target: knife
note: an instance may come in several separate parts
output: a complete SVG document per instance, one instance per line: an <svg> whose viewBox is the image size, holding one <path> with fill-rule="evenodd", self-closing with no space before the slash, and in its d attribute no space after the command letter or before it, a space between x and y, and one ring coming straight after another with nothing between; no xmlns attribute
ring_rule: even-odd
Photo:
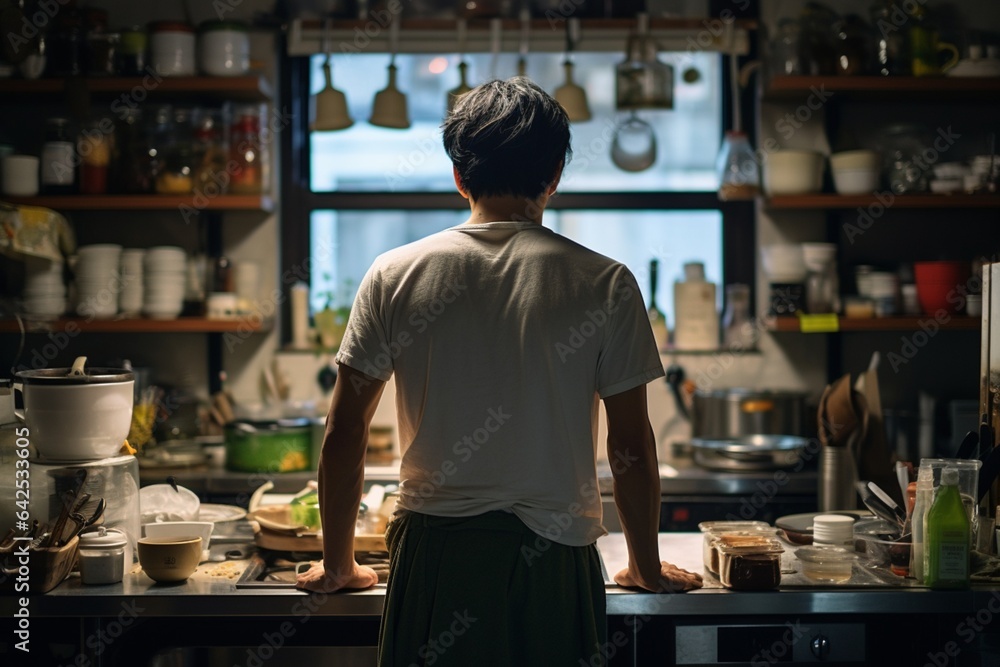
<svg viewBox="0 0 1000 667"><path fill-rule="evenodd" d="M883 490L874 482L869 482L868 487L893 513L897 517L900 524L904 524L906 520L906 512Z"/></svg>
<svg viewBox="0 0 1000 667"><path fill-rule="evenodd" d="M964 460L972 458L976 453L979 442L979 433L976 431L968 431L961 442L955 455L955 458Z"/></svg>

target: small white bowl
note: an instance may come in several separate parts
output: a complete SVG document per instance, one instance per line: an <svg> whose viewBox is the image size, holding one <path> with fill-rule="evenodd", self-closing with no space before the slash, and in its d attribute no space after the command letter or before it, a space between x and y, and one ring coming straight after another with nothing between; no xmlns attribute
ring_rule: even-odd
<svg viewBox="0 0 1000 667"><path fill-rule="evenodd" d="M930 181L930 188L933 193L942 194L961 191L963 187L963 181L960 179L938 179Z"/></svg>
<svg viewBox="0 0 1000 667"><path fill-rule="evenodd" d="M202 560L206 560L208 556L211 536L215 525L213 522L193 521L169 521L167 522L155 522L142 524L143 531L146 538L171 538L200 537L203 549Z"/></svg>
<svg viewBox="0 0 1000 667"><path fill-rule="evenodd" d="M979 317L982 313L982 295L978 294L971 294L966 297L965 311L967 315L971 317Z"/></svg>
<svg viewBox="0 0 1000 667"><path fill-rule="evenodd" d="M862 169L877 170L879 167L879 156L877 152L870 150L853 150L832 154L829 158L832 170L842 169L849 170Z"/></svg>
<svg viewBox="0 0 1000 667"><path fill-rule="evenodd" d="M846 169L838 168L833 168L833 177L835 188L838 194L845 195L871 194L878 188L879 180L879 171L875 168Z"/></svg>

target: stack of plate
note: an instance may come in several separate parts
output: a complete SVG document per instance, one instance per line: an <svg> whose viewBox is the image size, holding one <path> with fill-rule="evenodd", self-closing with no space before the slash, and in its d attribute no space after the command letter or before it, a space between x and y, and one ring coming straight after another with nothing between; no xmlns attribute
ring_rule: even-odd
<svg viewBox="0 0 1000 667"><path fill-rule="evenodd" d="M24 307L27 314L45 317L53 317L63 314L66 309L66 292L63 280L64 263L32 258L26 264L26 272L24 296Z"/></svg>
<svg viewBox="0 0 1000 667"><path fill-rule="evenodd" d="M122 313L130 315L137 315L143 310L143 288L144 282L143 277L145 250L141 249L126 249L122 252L120 262L122 287L119 296L119 306Z"/></svg>
<svg viewBox="0 0 1000 667"><path fill-rule="evenodd" d="M182 248L168 246L150 248L146 253L144 261L144 299L143 310L148 317L155 319L174 319L182 312L186 280L186 257Z"/></svg>
<svg viewBox="0 0 1000 667"><path fill-rule="evenodd" d="M112 244L95 244L79 247L77 254L77 262L74 270L77 289L77 301L76 310L81 316L99 318L112 318L118 313L118 298L121 287L121 280L118 268L123 246Z"/></svg>

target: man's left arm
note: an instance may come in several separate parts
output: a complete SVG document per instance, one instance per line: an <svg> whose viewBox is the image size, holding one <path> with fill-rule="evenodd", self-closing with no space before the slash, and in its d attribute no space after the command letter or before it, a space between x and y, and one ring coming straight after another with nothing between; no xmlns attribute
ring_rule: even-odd
<svg viewBox="0 0 1000 667"><path fill-rule="evenodd" d="M341 363L333 393L319 465L319 495L323 535L323 559L297 578L297 586L310 591L330 593L343 589L365 589L377 583L378 577L371 568L358 565L354 557L354 532L363 490L365 457L369 426L385 386L384 382Z"/></svg>

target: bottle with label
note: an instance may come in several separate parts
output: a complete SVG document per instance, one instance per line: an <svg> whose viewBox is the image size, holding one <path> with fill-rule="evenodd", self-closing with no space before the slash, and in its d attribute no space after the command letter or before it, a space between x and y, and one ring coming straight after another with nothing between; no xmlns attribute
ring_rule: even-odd
<svg viewBox="0 0 1000 667"><path fill-rule="evenodd" d="M658 350L662 351L666 350L668 342L668 329L665 314L657 307L656 298L658 279L658 260L654 258L650 262L650 302L647 312Z"/></svg>
<svg viewBox="0 0 1000 667"><path fill-rule="evenodd" d="M720 334L719 315L716 309L716 285L705 280L704 265L700 262L684 263L685 280L674 283L674 298L675 320L674 345L677 350L696 351L714 350L718 348Z"/></svg>
<svg viewBox="0 0 1000 667"><path fill-rule="evenodd" d="M958 486L959 475L957 468L945 468L941 475L941 483L927 516L925 543L928 567L925 573L925 583L932 588L966 588L970 585L969 564L970 525Z"/></svg>
<svg viewBox="0 0 1000 667"><path fill-rule="evenodd" d="M925 539L925 533L927 516L933 497L933 469L921 467L918 473L918 480L916 484L916 497L911 517L912 539L910 574L918 583L924 583Z"/></svg>
<svg viewBox="0 0 1000 667"><path fill-rule="evenodd" d="M46 121L45 140L42 148L40 161L41 191L45 194L70 194L74 192L76 184L75 151L74 139L70 132L69 121L65 118L50 118Z"/></svg>

